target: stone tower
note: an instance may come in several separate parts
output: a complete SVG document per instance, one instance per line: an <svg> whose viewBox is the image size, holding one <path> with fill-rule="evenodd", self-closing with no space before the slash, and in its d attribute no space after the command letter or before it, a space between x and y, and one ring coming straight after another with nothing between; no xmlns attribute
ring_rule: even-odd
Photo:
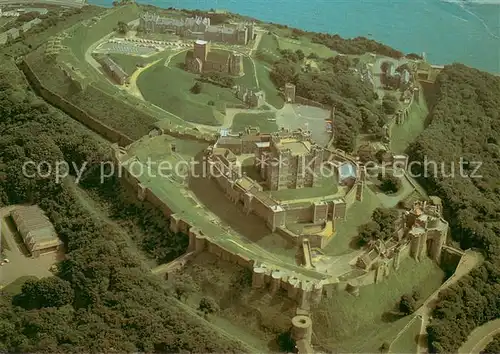
<svg viewBox="0 0 500 354"><path fill-rule="evenodd" d="M210 43L206 41L200 40L196 40L194 46L194 54L195 58L202 60L202 62L205 62L207 58L208 53L210 50Z"/></svg>
<svg viewBox="0 0 500 354"><path fill-rule="evenodd" d="M288 103L295 103L296 89L295 85L291 83L286 83L285 86L285 92L284 90L285 97L285 101Z"/></svg>
<svg viewBox="0 0 500 354"><path fill-rule="evenodd" d="M254 28L254 24L255 23L251 22L250 23L248 26L248 38L249 40L253 40L255 35L254 36L255 31Z"/></svg>
<svg viewBox="0 0 500 354"><path fill-rule="evenodd" d="M231 75L237 76L241 76L244 72L242 55L238 53L233 53L231 56L230 68L229 69Z"/></svg>

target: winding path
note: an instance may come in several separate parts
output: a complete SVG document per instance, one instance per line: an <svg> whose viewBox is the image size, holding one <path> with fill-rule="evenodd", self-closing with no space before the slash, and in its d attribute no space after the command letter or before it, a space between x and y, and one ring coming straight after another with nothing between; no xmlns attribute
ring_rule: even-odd
<svg viewBox="0 0 500 354"><path fill-rule="evenodd" d="M489 322L481 326L474 329L468 337L468 339L461 346L458 351L459 354L478 354L486 348L486 347L497 334L500 334L500 319L496 319Z"/></svg>
<svg viewBox="0 0 500 354"><path fill-rule="evenodd" d="M434 292L415 313L416 316L420 316L422 319L420 334L420 338L425 338L427 334L427 327L429 323L431 314L435 306L435 304L439 296L440 292L454 284L466 275L483 261L483 258L481 254L475 251L467 250L462 257L453 275ZM424 354L428 353L427 341L422 341L420 340L417 345L417 353Z"/></svg>

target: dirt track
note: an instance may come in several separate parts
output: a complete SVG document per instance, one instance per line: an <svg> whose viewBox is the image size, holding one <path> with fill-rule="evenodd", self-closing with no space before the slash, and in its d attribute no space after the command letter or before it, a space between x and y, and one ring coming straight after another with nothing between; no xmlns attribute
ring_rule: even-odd
<svg viewBox="0 0 500 354"><path fill-rule="evenodd" d="M489 322L473 330L473 331L469 336L466 342L462 344L458 351L459 354L479 354L487 346L494 336L500 333L500 319L496 319Z"/></svg>

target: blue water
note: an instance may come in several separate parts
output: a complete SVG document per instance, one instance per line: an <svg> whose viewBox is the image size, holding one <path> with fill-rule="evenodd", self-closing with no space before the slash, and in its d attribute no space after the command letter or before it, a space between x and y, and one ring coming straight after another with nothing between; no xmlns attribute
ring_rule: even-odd
<svg viewBox="0 0 500 354"><path fill-rule="evenodd" d="M425 52L429 61L436 64L444 64L458 62L494 73L500 73L500 0L494 0L498 4L488 4L471 1L415 0L138 0L160 7L169 7L199 9L223 9L257 18L266 21L284 24L310 31L336 33L344 37L365 36L380 41L404 52ZM92 4L110 6L112 0L87 0Z"/></svg>

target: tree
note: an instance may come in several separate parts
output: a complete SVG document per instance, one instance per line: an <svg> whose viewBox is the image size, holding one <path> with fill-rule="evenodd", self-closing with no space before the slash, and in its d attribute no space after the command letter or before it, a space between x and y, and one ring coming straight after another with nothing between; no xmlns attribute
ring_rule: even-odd
<svg viewBox="0 0 500 354"><path fill-rule="evenodd" d="M209 297L202 297L200 301L198 309L206 315L217 313L219 310L219 306L215 300L213 298Z"/></svg>
<svg viewBox="0 0 500 354"><path fill-rule="evenodd" d="M379 187L384 193L389 194L393 194L399 191L402 185L401 180L393 175L391 174L384 173L380 172L378 176L378 179L381 183Z"/></svg>
<svg viewBox="0 0 500 354"><path fill-rule="evenodd" d="M390 344L387 342L383 342L381 346L379 347L379 351L382 353L386 353L388 352L390 348Z"/></svg>
<svg viewBox="0 0 500 354"><path fill-rule="evenodd" d="M412 314L416 309L416 303L415 299L410 295L406 294L401 297L399 304L399 308L400 312L406 315Z"/></svg>
<svg viewBox="0 0 500 354"><path fill-rule="evenodd" d="M394 95L390 94L385 94L382 101L382 106L386 114L393 114L397 111L399 107L399 103L397 98Z"/></svg>
<svg viewBox="0 0 500 354"><path fill-rule="evenodd" d="M14 299L15 303L27 309L49 307L60 307L73 302L74 293L70 283L57 277L51 277L34 280L28 280L23 284L21 293Z"/></svg>
<svg viewBox="0 0 500 354"><path fill-rule="evenodd" d="M358 233L360 245L363 245L369 243L370 241L379 239L379 238L381 234L380 226L374 221L370 221L370 222L363 224L358 227Z"/></svg>
<svg viewBox="0 0 500 354"><path fill-rule="evenodd" d="M197 82L191 87L190 92L194 94L198 94L201 93L202 89L202 87L201 83Z"/></svg>
<svg viewBox="0 0 500 354"><path fill-rule="evenodd" d="M383 73L385 73L388 69L390 65L390 63L386 61L383 61L381 64L380 68Z"/></svg>
<svg viewBox="0 0 500 354"><path fill-rule="evenodd" d="M295 50L297 51L295 52L299 61L300 61L304 60L305 56L304 52L300 49L297 49L299 50Z"/></svg>
<svg viewBox="0 0 500 354"><path fill-rule="evenodd" d="M309 59L319 59L318 53L317 55L315 52L312 52L306 57Z"/></svg>
<svg viewBox="0 0 500 354"><path fill-rule="evenodd" d="M394 209L376 208L372 214L372 221L361 225L358 228L358 233L360 245L368 244L371 241L380 240L384 241L394 236L396 229L396 223L399 216L398 211Z"/></svg>
<svg viewBox="0 0 500 354"><path fill-rule="evenodd" d="M175 277L174 286L177 299L186 301L191 294L195 292L197 288L196 284L190 275L186 274L182 274Z"/></svg>
<svg viewBox="0 0 500 354"><path fill-rule="evenodd" d="M121 21L119 21L117 25L117 29L118 33L123 34L123 35L127 33L129 31L129 27L128 26L125 22Z"/></svg>

